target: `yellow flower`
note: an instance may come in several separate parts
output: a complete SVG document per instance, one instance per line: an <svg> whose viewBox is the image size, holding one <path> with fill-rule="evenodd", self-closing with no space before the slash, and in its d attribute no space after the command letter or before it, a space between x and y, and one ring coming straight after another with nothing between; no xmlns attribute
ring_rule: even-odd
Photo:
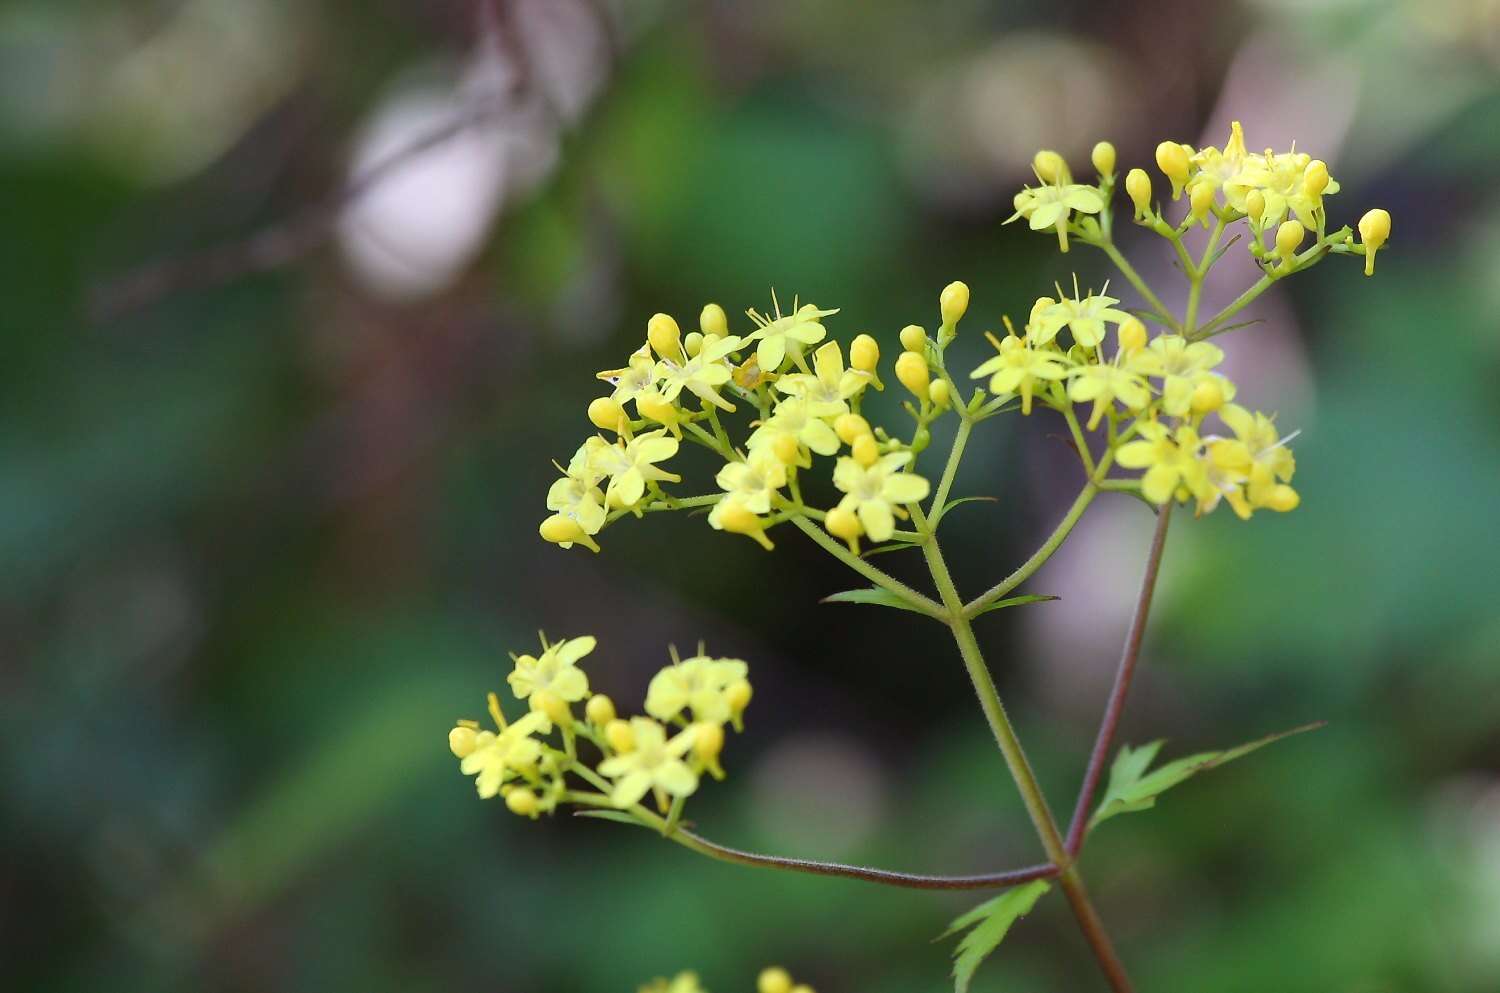
<svg viewBox="0 0 1500 993"><path fill-rule="evenodd" d="M733 710L728 690L748 675L748 665L742 660L699 655L665 667L654 676L648 687L645 705L647 713L663 722L673 719L685 709L691 709L695 721L721 724L730 720Z"/></svg>
<svg viewBox="0 0 1500 993"><path fill-rule="evenodd" d="M698 777L682 758L692 747L694 735L690 728L668 740L665 729L660 723L649 718L635 717L629 721L634 747L631 751L604 760L597 768L600 774L615 781L610 800L616 807L627 808L637 804L649 791L657 794L659 804L664 805L664 796L683 797L693 794L698 784Z"/></svg>
<svg viewBox="0 0 1500 993"><path fill-rule="evenodd" d="M498 734L486 730L476 733L472 749L462 758L460 766L463 775L476 775L476 789L481 799L488 799L498 795L501 785L517 773L532 768L541 756L541 745L530 735L546 726L545 718L535 713L530 713L512 723Z"/></svg>
<svg viewBox="0 0 1500 993"><path fill-rule="evenodd" d="M1113 363L1091 364L1076 368L1068 390L1069 398L1075 403L1093 401L1094 406L1086 428L1093 431L1116 400L1131 411L1142 411L1151 402L1151 390L1145 377L1159 368L1158 356L1142 348L1133 352L1122 349L1117 353Z"/></svg>
<svg viewBox="0 0 1500 993"><path fill-rule="evenodd" d="M1033 231L1054 227L1058 236L1060 251L1068 252L1067 226L1072 211L1088 214L1097 214L1106 206L1103 197L1096 188L1079 184L1044 184L1038 187L1024 187L1015 197L1013 203L1015 212L1005 223L1025 217Z"/></svg>
<svg viewBox="0 0 1500 993"><path fill-rule="evenodd" d="M1237 186L1230 189L1225 188L1237 179L1244 170L1247 160L1247 153L1242 125L1238 120L1231 123L1231 134L1223 150L1210 146L1200 149L1190 160L1196 171L1187 184L1188 195L1200 188L1206 187L1215 192L1223 192L1229 205L1242 212L1246 212L1244 198L1245 188Z"/></svg>
<svg viewBox="0 0 1500 993"><path fill-rule="evenodd" d="M821 342L827 333L820 319L835 314L837 310L823 310L811 304L799 306L794 304L793 313L783 316L779 310L779 304L775 304L775 317L768 317L752 309L746 312L758 328L745 338L745 342L757 341L756 357L759 368L769 374L779 370L788 354L800 355L803 347Z"/></svg>
<svg viewBox="0 0 1500 993"><path fill-rule="evenodd" d="M546 508L576 522L586 535L595 535L601 530L605 522L604 494L594 482L586 476L576 476L571 474L557 480L549 489L546 500Z"/></svg>
<svg viewBox="0 0 1500 993"><path fill-rule="evenodd" d="M551 724L542 708L545 696L539 700L538 695L544 691L567 703L579 702L588 694L588 681L584 670L577 668L577 662L592 652L596 646L596 639L590 635L545 645L541 656L522 655L516 658L512 672L506 677L517 699L530 701L532 712L543 718L546 727L549 731Z"/></svg>
<svg viewBox="0 0 1500 993"><path fill-rule="evenodd" d="M741 339L733 336L714 336L705 340L697 354L681 362L671 359L662 359L657 363L655 374L661 381L660 391L663 398L670 402L676 401L684 390L692 393L706 403L731 412L736 408L718 393L718 388L731 380L732 368L726 357L739 349L743 343Z"/></svg>
<svg viewBox="0 0 1500 993"><path fill-rule="evenodd" d="M726 499L737 499L749 512L760 515L770 512L772 496L787 480L786 467L770 447L762 447L751 452L747 459L726 464L716 475L716 482L727 494Z"/></svg>
<svg viewBox="0 0 1500 993"><path fill-rule="evenodd" d="M870 382L869 374L845 368L840 344L830 340L818 348L814 356L814 374L800 373L783 375L776 383L776 388L781 392L804 399L808 404L809 412L818 417L833 418L848 411L848 400L862 391Z"/></svg>
<svg viewBox="0 0 1500 993"><path fill-rule="evenodd" d="M1306 181L1308 170L1314 162L1310 155L1300 152L1273 153L1268 150L1262 155L1251 157L1237 176L1225 184L1226 197L1236 209L1246 210L1245 197L1249 190L1257 189L1265 200L1260 222L1265 227L1275 226L1290 211L1306 228L1317 229L1317 214L1322 208L1322 197L1339 192L1339 183L1331 178L1314 194ZM1326 174L1326 165L1322 165L1319 171Z"/></svg>
<svg viewBox="0 0 1500 993"><path fill-rule="evenodd" d="M771 550L775 546L764 533L765 524L758 515L746 506L743 498L735 494L727 494L714 505L708 516L709 525L717 530L746 535L756 541L766 550Z"/></svg>
<svg viewBox="0 0 1500 993"><path fill-rule="evenodd" d="M1080 298L1075 284L1075 296L1066 296L1041 310L1027 328L1027 335L1033 345L1044 345L1052 341L1063 327L1069 328L1076 343L1089 348L1097 347L1104 339L1108 323L1119 325L1130 319L1132 315L1114 307L1120 300L1101 294L1096 296L1092 292Z"/></svg>
<svg viewBox="0 0 1500 993"><path fill-rule="evenodd" d="M659 378L656 362L652 355L649 344L643 344L630 358L626 367L620 369L598 372L597 378L614 386L610 399L621 405L645 393L653 390Z"/></svg>
<svg viewBox="0 0 1500 993"><path fill-rule="evenodd" d="M643 498L647 480L680 482L681 476L657 468L655 464L670 458L678 452L679 442L664 431L655 431L636 436L628 441L610 442L598 436L591 437L585 444L587 465L601 477L610 477L605 501L612 507L632 508Z"/></svg>
<svg viewBox="0 0 1500 993"><path fill-rule="evenodd" d="M1060 353L1033 348L1029 343L1013 335L998 341L991 335L989 339L999 353L973 370L971 378L990 377L989 390L998 396L1020 394L1023 414L1030 414L1033 393L1038 382L1063 380L1068 374L1068 366Z"/></svg>
<svg viewBox="0 0 1500 993"><path fill-rule="evenodd" d="M894 531L894 518L907 516L901 505L920 501L926 498L930 488L927 479L901 470L913 459L911 453L902 451L885 455L867 467L850 457L840 458L835 467L833 478L835 486L845 494L838 505L840 509L854 512L870 539L877 542L888 540Z"/></svg>
<svg viewBox="0 0 1500 993"><path fill-rule="evenodd" d="M1280 437L1271 418L1260 412L1253 413L1238 405L1228 404L1218 412L1218 416L1235 433L1237 443L1243 448L1248 480L1246 490L1250 503L1257 507L1271 506L1277 482L1289 482L1295 473L1295 458L1287 443L1292 437Z"/></svg>
<svg viewBox="0 0 1500 993"><path fill-rule="evenodd" d="M1116 452L1116 461L1122 468L1147 470L1142 479L1142 494L1156 504L1164 504L1176 497L1181 498L1200 491L1205 482L1205 467L1198 457L1202 444L1196 431L1190 425L1182 425L1173 430L1155 421L1140 421L1137 426L1142 439L1121 445Z"/></svg>
<svg viewBox="0 0 1500 993"><path fill-rule="evenodd" d="M757 427L748 438L747 445L751 452L774 445L777 436L788 435L817 454L826 456L835 454L840 446L839 439L830 424L816 415L811 404L801 397L790 397L780 401L774 409L771 417Z"/></svg>
<svg viewBox="0 0 1500 993"><path fill-rule="evenodd" d="M1218 439L1209 441L1204 452L1200 457L1204 467L1204 477L1195 493L1197 500L1195 514L1199 516L1212 512L1222 500L1227 500L1236 514L1242 519L1249 519L1254 509L1245 497L1244 486L1248 479L1246 472L1249 464L1242 445L1236 442Z"/></svg>
<svg viewBox="0 0 1500 993"><path fill-rule="evenodd" d="M1149 374L1162 379L1162 410L1171 416L1185 416L1190 412L1193 391L1203 381L1212 380L1221 388L1225 400L1233 399L1235 392L1234 384L1226 378L1210 371L1224 360L1222 349L1208 342L1189 342L1181 335L1160 335L1149 342L1149 349L1158 357L1159 367Z"/></svg>

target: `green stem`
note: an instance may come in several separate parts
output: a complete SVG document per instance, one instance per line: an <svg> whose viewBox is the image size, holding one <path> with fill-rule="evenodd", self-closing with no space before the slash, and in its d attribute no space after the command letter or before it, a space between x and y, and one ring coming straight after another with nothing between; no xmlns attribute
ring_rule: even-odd
<svg viewBox="0 0 1500 993"><path fill-rule="evenodd" d="M1175 331L1181 333L1181 326L1162 301L1145 282L1117 248L1112 241L1100 241L1098 245L1141 296L1152 308L1161 322Z"/></svg>
<svg viewBox="0 0 1500 993"><path fill-rule="evenodd" d="M1025 563L1004 579L962 607L962 615L966 618L972 618L990 604L1001 598L1030 577L1056 552L1099 491L1099 485L1092 478L1085 485L1056 528L1043 544ZM1097 471L1102 473L1108 466L1108 455L1100 461Z"/></svg>
<svg viewBox="0 0 1500 993"><path fill-rule="evenodd" d="M1060 409L1068 425L1073 441L1083 465L1086 474L1092 477L1095 472L1095 464L1072 404L1068 400L1064 391Z"/></svg>
<svg viewBox="0 0 1500 993"><path fill-rule="evenodd" d="M826 551L833 555L853 570L904 601L916 611L940 620L946 620L946 615L942 607L930 598L850 552L846 547L804 516L799 515L791 518L790 522Z"/></svg>
<svg viewBox="0 0 1500 993"><path fill-rule="evenodd" d="M1203 284L1210 265L1210 260L1224 229L1225 223L1222 217L1218 217L1211 233L1200 261L1189 270L1190 285L1187 306L1183 323L1183 334L1191 339L1196 324Z"/></svg>
<svg viewBox="0 0 1500 993"><path fill-rule="evenodd" d="M910 507L918 529L929 535L922 547L931 574L947 613L946 618L985 716L1049 861L1060 868L1059 882L1100 967L1117 993L1130 993L1132 986L1067 851L1063 838L987 668L965 606L956 589L938 543L918 505Z"/></svg>
<svg viewBox="0 0 1500 993"><path fill-rule="evenodd" d="M934 517L940 517L946 503L968 440L973 428L973 423L966 415L961 421L931 505Z"/></svg>

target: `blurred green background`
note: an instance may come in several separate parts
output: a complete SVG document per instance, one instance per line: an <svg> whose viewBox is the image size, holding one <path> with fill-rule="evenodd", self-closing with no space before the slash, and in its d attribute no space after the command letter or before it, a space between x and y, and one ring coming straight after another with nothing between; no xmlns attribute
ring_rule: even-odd
<svg viewBox="0 0 1500 993"><path fill-rule="evenodd" d="M936 321L937 290L959 277L975 290L960 354L978 361L978 331L1027 308L1054 279L1107 279L1102 258L1002 223L1035 148L1058 147L1081 173L1094 140L1112 138L1124 167L1147 164L1159 138L1218 144L1239 117L1254 148L1299 141L1343 181L1332 222L1388 207L1396 234L1372 281L1338 258L1264 298L1260 325L1223 339L1246 399L1297 428L1299 512L1177 521L1124 740L1170 739L1168 755L1231 744L1314 719L1330 725L1173 791L1156 810L1101 829L1083 867L1142 991L1500 991L1500 585L1494 515L1500 484L1500 7L1488 0L1165 3L611 3L576 0L142 0L127 4L22 0L0 8L0 644L0 964L14 990L483 990L611 993L689 966L717 993L749 989L759 966L778 960L826 993L945 990L948 946L928 942L975 900L725 867L624 827L561 817L532 824L476 799L443 740L536 636L597 633L594 685L634 705L671 642L749 658L758 689L748 732L726 754L732 776L693 801L699 828L726 844L927 871L981 871L1040 857L951 646L903 614L816 603L852 580L792 532L770 554L695 521L659 516L607 532L602 556L546 548L535 534L552 468L585 436L593 370L618 366L659 308L688 319L710 298L737 314L777 293L844 309L829 325L840 338ZM1137 503L1102 499L1065 552L1027 587L1064 600L985 618L980 636L1058 811L1069 807L1106 690L1151 526ZM1079 482L1056 425L1040 417L991 422L972 449L958 490L999 497L954 513L957 579L970 592L1012 568L1061 514ZM1050 899L1016 931L975 981L981 991L1101 988L1061 900ZM462 113L474 127L342 199L351 176ZM1158 286L1175 277L1160 242L1126 246ZM1232 298L1249 270L1227 262L1209 305Z"/></svg>

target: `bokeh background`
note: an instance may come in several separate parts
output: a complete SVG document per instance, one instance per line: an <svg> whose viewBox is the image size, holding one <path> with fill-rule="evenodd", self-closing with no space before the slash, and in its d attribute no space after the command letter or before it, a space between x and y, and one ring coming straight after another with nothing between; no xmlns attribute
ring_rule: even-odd
<svg viewBox="0 0 1500 993"><path fill-rule="evenodd" d="M1091 844L1084 869L1143 991L1500 991L1500 584L1494 519L1500 476L1500 6L1491 0L1243 0L1233 3L688 3L561 0L142 0L130 4L20 0L0 9L0 835L0 957L15 990L473 990L614 993L689 966L717 993L748 990L760 965L779 960L826 993L945 990L949 945L928 942L975 899L724 867L618 825L561 817L533 824L478 801L444 745L453 718L473 715L535 633L599 635L594 685L634 703L671 642L750 658L758 696L727 757L733 776L692 803L701 830L731 845L931 871L977 871L1034 861L1040 855L949 643L907 615L816 602L856 583L792 532L772 555L690 519L659 516L607 532L602 556L545 547L535 533L552 468L586 433L594 370L620 365L652 312L767 306L771 289L844 309L829 325L842 338L935 321L938 288L959 277L975 289L960 356L982 356L978 333L1073 271L1098 284L1105 260L1002 222L1037 146L1063 150L1081 173L1094 140L1112 138L1124 167L1147 164L1160 137L1222 144L1230 119L1244 119L1253 148L1299 141L1345 184L1329 206L1336 225L1385 205L1396 233L1373 281L1339 258L1265 297L1257 326L1222 339L1247 397L1297 429L1299 512L1177 521L1124 741L1170 738L1169 754L1227 745L1317 718L1330 725L1175 790L1154 813L1115 820ZM1150 531L1149 514L1124 497L1100 500L1065 552L1028 586L1063 601L985 617L981 638L1058 811L1069 807L1116 656ZM1079 485L1055 423L992 421L972 448L958 490L998 497L950 517L959 583L972 592L1024 558ZM1025 920L975 982L982 991L1100 988L1060 899ZM1160 242L1126 246L1158 286L1175 278ZM1210 305L1230 299L1249 271L1231 260L1209 289ZM426 139L429 151L383 167L392 151Z"/></svg>

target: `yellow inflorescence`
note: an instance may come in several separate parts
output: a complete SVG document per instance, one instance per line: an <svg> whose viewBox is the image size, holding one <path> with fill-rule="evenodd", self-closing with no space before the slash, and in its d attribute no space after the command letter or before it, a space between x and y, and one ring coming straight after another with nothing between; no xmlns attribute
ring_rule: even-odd
<svg viewBox="0 0 1500 993"><path fill-rule="evenodd" d="M725 774L720 762L728 726L741 731L743 714L752 697L747 664L739 659L713 658L702 653L687 659L675 658L651 680L645 704L646 716L619 719L613 700L601 694L590 694L587 676L578 664L596 648L595 638L587 636L548 643L544 637L540 653L515 656L507 680L516 699L528 702L529 713L507 722L496 695L490 693L489 708L496 730L482 730L476 721L460 720L449 733L449 746L465 775L474 775L480 798L504 797L507 807L517 815L535 818L566 802L631 810L649 795L663 812L696 791L704 772L721 780ZM579 740L590 742L600 755L592 768L578 755ZM570 776L596 788L608 780L608 793L577 793ZM584 703L581 721L573 708ZM556 733L561 739L561 748L549 738Z"/></svg>

